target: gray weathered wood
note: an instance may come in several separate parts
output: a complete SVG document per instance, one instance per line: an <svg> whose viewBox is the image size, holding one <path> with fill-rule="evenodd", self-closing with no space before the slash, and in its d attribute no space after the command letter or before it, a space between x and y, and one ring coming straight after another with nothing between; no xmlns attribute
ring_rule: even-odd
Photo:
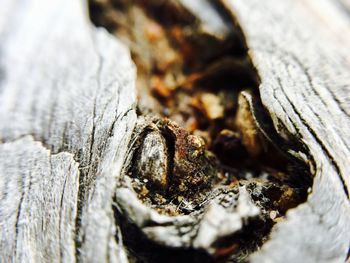
<svg viewBox="0 0 350 263"><path fill-rule="evenodd" d="M45 261L73 261L77 258L87 262L106 261L122 262L126 259L121 242L114 237L118 232L112 209L112 200L116 185L116 178L120 173L129 140L136 118L134 107L135 98L134 89L135 72L128 50L102 29L94 29L89 22L85 5L82 1L54 1L38 0L23 4L18 1L2 1L0 28L1 78L0 83L0 137L2 142L0 162L1 194L0 204L1 238L1 262L16 261L36 262Z"/></svg>
<svg viewBox="0 0 350 263"><path fill-rule="evenodd" d="M348 52L350 45L349 34L350 22L332 1L243 1L227 1L227 5L236 15L245 34L252 58L261 78L260 91L262 102L269 112L279 133L287 137L291 135L296 136L307 148L310 156L312 172L315 176L312 191L307 202L288 212L286 221L276 226L270 240L252 258L252 262L344 262L349 250L350 240L350 204L349 199L350 179L349 175L350 137L349 101L350 77L349 73L350 59ZM334 31L338 28L345 30L340 32Z"/></svg>
<svg viewBox="0 0 350 263"><path fill-rule="evenodd" d="M1 206L0 210L1 226L1 244L2 250L1 257L4 262L11 259L21 261L48 261L52 258L64 261L73 261L75 257L74 243L75 235L75 219L77 211L78 185L79 174L78 165L71 154L65 152L53 154L40 143L33 141L32 137L28 136L12 142L0 144L1 196Z"/></svg>
<svg viewBox="0 0 350 263"><path fill-rule="evenodd" d="M115 220L113 208L115 194L119 206L128 218L132 219L150 235L162 238L162 242L175 247L188 246L190 242L181 238L181 232L172 221L197 224L200 231L194 242L194 247L210 249L210 242L204 234L213 214L226 215L221 219L227 223L231 219L235 224L215 228L213 238L227 230L234 231L240 228L241 219L225 213L213 204L201 220L184 216L176 218L162 216L142 204L128 186L117 184L128 156L129 145L136 121L134 85L136 74L128 49L102 29L93 28L88 18L84 1L56 0L34 0L25 2L2 0L0 12L0 250L0 261L45 262L57 261L73 262L77 260L87 262L126 262L127 258L118 224ZM293 154L306 161L315 177L313 186L307 202L288 212L286 220L276 225L268 242L250 258L255 262L344 262L350 245L349 160L350 139L349 54L349 16L335 0L310 1L276 0L226 0L227 7L236 15L246 37L251 56L261 78L260 91L262 102L272 117L276 130L285 138L296 137L305 145L307 153L295 152ZM153 228L145 225L145 217L168 226ZM240 214L242 218L256 214L253 208Z"/></svg>

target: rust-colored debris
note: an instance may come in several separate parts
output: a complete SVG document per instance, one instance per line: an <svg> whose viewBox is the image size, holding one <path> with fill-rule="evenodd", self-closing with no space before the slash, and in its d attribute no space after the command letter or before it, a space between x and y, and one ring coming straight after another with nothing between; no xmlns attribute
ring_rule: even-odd
<svg viewBox="0 0 350 263"><path fill-rule="evenodd" d="M229 32L209 32L205 30L196 14L188 10L179 1L133 0L94 0L90 6L93 20L95 24L104 26L128 45L137 68L137 77L138 106L141 115L150 116L152 130L142 138L143 142L134 155L134 165L129 173L133 180L133 186L140 199L160 213L170 215L188 214L200 208L205 201L207 194L215 188L223 186L234 189L241 185L246 185L250 192L252 198L262 209L264 228L257 224L257 232L261 231L263 240L267 234L266 224L269 230L273 224L282 220L287 210L296 206L305 200L307 185L302 185L298 180L294 170L295 162L272 144L264 135L244 93L259 102L258 77L246 53L246 48L233 17L226 15ZM247 245L242 241L232 240L215 251L215 258L227 258ZM142 148L142 144L154 145L154 151ZM262 105L255 105L263 111Z"/></svg>

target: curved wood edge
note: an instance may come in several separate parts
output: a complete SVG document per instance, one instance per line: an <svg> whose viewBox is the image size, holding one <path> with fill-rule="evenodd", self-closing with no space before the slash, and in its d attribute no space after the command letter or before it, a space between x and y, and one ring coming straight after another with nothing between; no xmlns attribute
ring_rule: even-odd
<svg viewBox="0 0 350 263"><path fill-rule="evenodd" d="M260 91L262 102L272 117L276 129L284 137L292 136L298 138L308 149L308 153L293 153L300 156L307 154L311 171L315 177L313 186L307 202L288 212L286 221L276 225L268 242L256 253L251 258L252 262L344 262L348 254L350 241L350 204L349 200L350 178L349 174L350 138L350 98L349 75L350 62L347 50L350 43L348 36L337 35L331 27L335 25L349 29L349 21L344 17L331 0L314 3L310 1L286 1L270 0L266 1L250 0L226 0L226 4L236 16L246 36L249 52L261 78ZM330 7L329 11L324 7ZM334 17L334 13L340 16Z"/></svg>

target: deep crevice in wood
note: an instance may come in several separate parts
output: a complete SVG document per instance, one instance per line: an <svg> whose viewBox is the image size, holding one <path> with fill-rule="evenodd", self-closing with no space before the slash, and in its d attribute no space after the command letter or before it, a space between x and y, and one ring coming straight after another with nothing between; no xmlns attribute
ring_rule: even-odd
<svg viewBox="0 0 350 263"><path fill-rule="evenodd" d="M198 134L197 130L207 132L206 151L215 153L216 167L225 179L215 177L214 184L232 184L235 180L249 187L253 193L262 173L268 174L268 182L262 183L264 189L259 197L252 194L253 201L261 202L265 195L271 200L263 204L266 210L276 210L281 218L290 209L305 201L307 196L307 189L311 186L312 180L307 167L304 163L287 153L288 149L298 150L307 154L306 148L296 139L292 137L290 143L281 138L274 129L271 119L262 105L258 88L259 77L248 56L243 34L232 15L220 1L209 2L229 26L230 30L223 38L200 32L198 18L181 5L180 1L138 1L122 1L90 2L91 18L96 25L105 27L128 44L132 52L133 58L138 68L138 76L141 83L137 84L139 95L139 115L154 115L150 122L155 124L165 118L174 119L180 115L179 124L187 129L189 133ZM144 201L164 209L163 198L169 203L182 191L181 197L196 203L196 192L204 191L195 184L177 193L182 182L175 184L173 160L177 146L177 134L164 136L164 132L170 124L166 122L157 128L167 141L168 169L168 186L166 195L159 195L148 178L144 179L142 173L134 169L139 159L140 149L135 149L131 170L127 174L138 180L135 189ZM212 104L219 91L225 96L231 96L237 105L240 95L242 104L227 112L217 119L203 115L203 111L208 110L200 103L184 114L177 112L177 104L183 99L209 93ZM237 243L240 250L247 249L246 255L257 249L267 237L274 222L266 217L255 224L246 223L241 232L227 238L229 247ZM147 238L143 241L130 239L130 235L139 234L132 225L120 212L117 216L122 223L125 243L139 260L155 261L151 256L141 259L147 251ZM224 122L229 118L233 119L239 110L243 111L244 116L254 122L254 131L257 135L250 137L259 143L248 146L244 142L245 131L237 129L237 124L230 126ZM165 62L160 57L151 62L143 62L143 56L157 56L155 52L163 52L165 57L168 52L174 52L180 61L172 62L161 69L151 63ZM166 73L171 71L184 81L175 80L174 87L166 87L165 81ZM142 47L148 40L151 44L155 37L155 42L164 41L164 50L153 51L151 47ZM220 132L227 129L240 133L236 138L234 132L220 141ZM238 253L234 251L225 250L225 256L233 260ZM196 128L192 129L185 120L188 116L194 119ZM222 153L230 143L234 143L233 152ZM158 244L154 250L158 252L169 249ZM192 37L184 36L188 27L192 27ZM143 29L148 30L148 36L139 38ZM250 237L249 231L260 233ZM191 151L183 142L185 151ZM260 244L246 249L255 242ZM176 94L183 96L176 101ZM136 19L143 19L141 25ZM191 181L184 181L187 186ZM201 123L203 117L208 119ZM141 144L140 148L147 146ZM137 178L146 182L142 183ZM187 133L184 138L188 139ZM216 91L218 85L220 90ZM178 133L183 134L185 130ZM219 141L217 145L213 143Z"/></svg>

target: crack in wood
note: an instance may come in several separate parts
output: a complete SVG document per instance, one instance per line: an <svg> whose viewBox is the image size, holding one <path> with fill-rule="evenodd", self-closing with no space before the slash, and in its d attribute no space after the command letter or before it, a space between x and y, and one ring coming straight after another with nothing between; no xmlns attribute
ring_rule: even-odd
<svg viewBox="0 0 350 263"><path fill-rule="evenodd" d="M142 120L134 133L134 141L129 145L130 152L126 166L132 168L124 172L132 178L134 190L138 193L140 199L161 213L179 214L190 214L201 208L195 203L207 203L204 207L211 203L202 201L207 198L205 194L201 197L203 190L197 184L197 176L203 180L209 171L201 173L199 167L194 169L183 161L191 155L191 151L200 152L199 148L191 149L188 143L189 133L194 133L198 130L208 130L207 150L214 151L219 169L209 176L218 183L215 173L231 174L227 180L247 179L248 174L261 170L268 174L272 172L268 169L265 171L262 167L275 165L261 155L260 147L266 156L270 152L289 167L286 172L294 175L284 181L289 185L298 185L300 193L293 193L289 198L298 200L283 204L286 208L279 208L282 214L291 207L306 199L306 190L312 182L306 166L288 153L291 146L296 151L305 150L297 139L293 139L294 145L279 136L273 128L270 118L259 100L259 90L257 89L259 77L249 58L244 56L247 49L241 29L224 4L219 1L210 3L211 7L231 30L220 41L215 38L222 32L201 32L202 17L186 9L186 1L171 2L161 4L155 1L148 3L141 1L130 2L126 1L114 1L101 3L90 1L90 9L92 20L98 25L102 25L121 38L130 46L134 60L138 67L139 115L156 115ZM261 145L246 144L255 137L245 135L243 130L239 130L245 137L237 139L243 141L241 148L244 152L244 158L252 158L251 163L246 166L236 165L245 160L237 158L238 162L225 162L220 155L225 146L213 147L213 142L218 140L217 136L226 136L227 131L221 135L217 131L231 127L216 121L215 117L204 125L199 122L214 115L227 120L241 112L245 115L244 126L252 117L251 124ZM158 161L152 148L153 142L149 145L144 140L148 135L155 140L157 128L160 135L165 137L167 157L167 183L169 187L165 194L154 186L154 178L144 175ZM215 102L218 92L209 87L214 84L222 86L222 92L226 97L234 95L231 102L236 103L237 97L241 96L240 102L230 114L220 115L220 108L210 109ZM196 110L189 110L193 104L177 110L178 104L191 97L201 100ZM199 123L197 128L191 129L180 111L184 111ZM162 70L162 62L168 53L177 58ZM276 196L266 191L267 200L284 199L286 189ZM141 252L134 251L136 244L125 239L126 244L136 257L143 257ZM182 130L170 122L163 121L164 116L176 120L189 131ZM156 52L161 52L164 58L158 57L151 47L147 47L147 41L156 46L163 43ZM266 228L259 227L266 237L273 224L264 219ZM242 233L249 241L248 232L253 226L248 224L241 229ZM172 227L172 222L165 224L153 223L147 227ZM169 71L176 76L173 84L166 84ZM160 14L163 9L173 16L170 20ZM128 226L124 224L122 228L124 235L129 236ZM220 255L228 257L231 253L222 248ZM252 88L238 95L244 85L248 85ZM125 217L124 221L129 221L121 208L118 217ZM140 169L135 169L144 158L146 158ZM197 47L201 47L204 55L198 54ZM207 116L199 114L199 111L206 111ZM193 243L199 233L192 235ZM230 241L241 239L234 235ZM174 204L176 212L169 212ZM214 42L205 46L204 41ZM185 31L193 31L187 37ZM154 170L153 175L158 174L160 170ZM259 156L250 155L257 151ZM181 175L181 169L188 172ZM205 107L206 99L211 100ZM141 36L144 29L146 37ZM202 169L207 164L200 164ZM202 68L208 67L212 72ZM240 249L250 251L247 247ZM197 96L203 94L203 99ZM249 186L254 189L254 183ZM179 82L177 79L186 78ZM122 206L121 201L115 200ZM146 154L150 154L147 161ZM170 88L166 85L175 85ZM272 205L266 202L267 207ZM151 57L151 62L146 62ZM260 197L255 197L258 202ZM247 147L259 147L256 149ZM181 27L187 26L186 30ZM254 236L251 240L258 238Z"/></svg>

